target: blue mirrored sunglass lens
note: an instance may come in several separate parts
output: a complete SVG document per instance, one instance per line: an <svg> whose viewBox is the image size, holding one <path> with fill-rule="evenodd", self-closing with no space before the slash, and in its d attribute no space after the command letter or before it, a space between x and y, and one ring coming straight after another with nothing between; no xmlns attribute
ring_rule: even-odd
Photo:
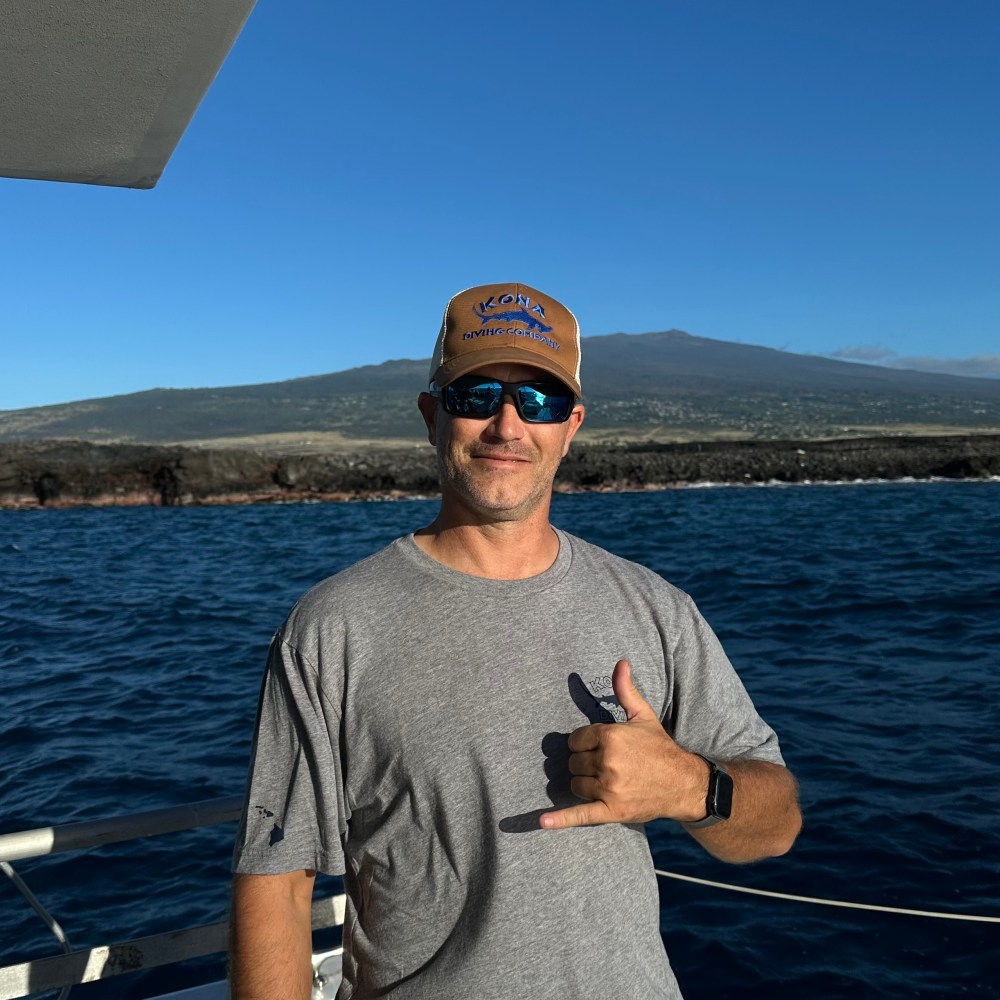
<svg viewBox="0 0 1000 1000"><path fill-rule="evenodd" d="M452 414L480 417L491 416L498 409L502 394L502 386L497 382L484 382L473 385L450 385L445 388L447 408Z"/></svg>
<svg viewBox="0 0 1000 1000"><path fill-rule="evenodd" d="M524 420L536 422L561 422L566 418L571 404L571 398L564 395L555 395L527 386L521 386L518 390L519 412Z"/></svg>

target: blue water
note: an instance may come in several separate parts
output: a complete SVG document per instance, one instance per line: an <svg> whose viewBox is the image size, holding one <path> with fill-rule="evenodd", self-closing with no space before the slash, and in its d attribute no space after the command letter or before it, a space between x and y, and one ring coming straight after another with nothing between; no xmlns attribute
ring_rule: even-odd
<svg viewBox="0 0 1000 1000"><path fill-rule="evenodd" d="M806 826L788 857L738 869L714 861L668 824L650 826L655 861L668 870L781 891L911 908L1000 915L1000 742L995 735L1000 701L1000 483L936 483L830 487L724 488L642 494L557 496L553 516L559 526L650 566L692 594L718 632L762 713L779 732L787 760L800 779ZM242 792L262 662L271 633L303 589L434 516L432 501L227 508L0 512L0 652L4 705L0 752L0 833ZM686 998L1000 997L1000 927L823 908L662 881L662 929ZM17 864L78 948L224 917L232 825ZM57 947L6 879L0 877L0 964L55 952ZM221 975L215 959L169 974L142 974L73 991L81 997L138 997Z"/></svg>

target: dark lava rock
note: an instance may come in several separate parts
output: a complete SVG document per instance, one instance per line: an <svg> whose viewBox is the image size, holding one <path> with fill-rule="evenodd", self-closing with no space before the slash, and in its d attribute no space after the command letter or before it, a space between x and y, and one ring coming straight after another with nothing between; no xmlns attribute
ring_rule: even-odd
<svg viewBox="0 0 1000 1000"><path fill-rule="evenodd" d="M0 442L0 507L136 504L143 503L171 506L182 504L260 502L313 497L331 499L374 496L427 494L438 491L435 453L426 445L351 453L340 452L275 455L244 449L201 449L169 446L105 445L68 441ZM575 444L560 468L555 486L560 489L636 489L704 482L732 483L803 482L915 478L987 478L1000 476L1000 435L849 439L817 441L746 441L742 442Z"/></svg>

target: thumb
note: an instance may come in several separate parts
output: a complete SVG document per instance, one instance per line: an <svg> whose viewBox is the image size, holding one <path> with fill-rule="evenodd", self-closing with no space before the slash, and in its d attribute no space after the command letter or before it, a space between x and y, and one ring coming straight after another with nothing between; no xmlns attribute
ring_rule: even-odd
<svg viewBox="0 0 1000 1000"><path fill-rule="evenodd" d="M635 685L632 679L631 666L628 660L622 659L617 662L612 677L612 685L616 698L628 717L628 721L641 721L650 720L659 721L658 717Z"/></svg>

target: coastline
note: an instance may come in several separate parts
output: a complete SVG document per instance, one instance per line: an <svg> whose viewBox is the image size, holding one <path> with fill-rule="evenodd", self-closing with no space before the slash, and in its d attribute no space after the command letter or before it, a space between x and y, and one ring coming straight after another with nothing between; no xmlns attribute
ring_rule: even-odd
<svg viewBox="0 0 1000 1000"><path fill-rule="evenodd" d="M371 448L367 450L275 454L257 450L148 445L111 445L59 440L0 443L0 509L63 509L71 507L196 506L273 503L331 502L437 496L436 458L430 446ZM1000 477L1000 434L928 437L877 437L787 441L754 441L577 443L560 467L554 488L558 492L617 492L728 485L758 486L787 484L877 482L909 480L988 480Z"/></svg>

